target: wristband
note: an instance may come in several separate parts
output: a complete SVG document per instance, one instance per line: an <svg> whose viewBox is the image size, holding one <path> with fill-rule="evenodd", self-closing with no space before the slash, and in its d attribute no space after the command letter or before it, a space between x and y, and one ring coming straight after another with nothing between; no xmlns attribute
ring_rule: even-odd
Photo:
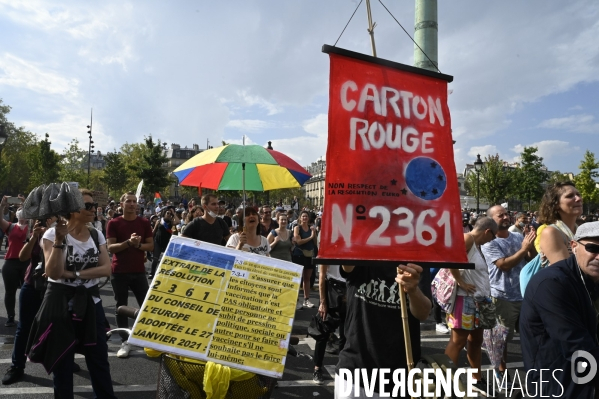
<svg viewBox="0 0 599 399"><path fill-rule="evenodd" d="M65 245L64 244L60 244L60 245L55 243L54 245L53 243L53 248L64 249L65 247Z"/></svg>
<svg viewBox="0 0 599 399"><path fill-rule="evenodd" d="M128 247L131 247L131 244L129 239L125 242L127 242Z"/></svg>
<svg viewBox="0 0 599 399"><path fill-rule="evenodd" d="M140 249L142 245L141 241L137 247L139 249Z"/></svg>

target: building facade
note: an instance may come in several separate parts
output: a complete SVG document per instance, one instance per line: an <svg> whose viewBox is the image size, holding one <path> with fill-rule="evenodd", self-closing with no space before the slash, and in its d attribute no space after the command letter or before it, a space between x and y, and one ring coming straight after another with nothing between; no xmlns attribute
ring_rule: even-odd
<svg viewBox="0 0 599 399"><path fill-rule="evenodd" d="M304 168L313 176L309 180L305 182L303 187L304 197L309 206L314 209L322 207L324 205L325 187L326 165L326 160L320 159L318 161L314 162Z"/></svg>
<svg viewBox="0 0 599 399"><path fill-rule="evenodd" d="M163 166L171 173L185 162L194 156L206 150L204 149L200 149L198 144L192 144L191 148L186 147L182 148L179 144L172 143L169 148L164 148L164 154L168 161ZM170 199L178 200L180 196L179 189L179 182L177 181L169 186ZM172 177L176 179L173 174Z"/></svg>

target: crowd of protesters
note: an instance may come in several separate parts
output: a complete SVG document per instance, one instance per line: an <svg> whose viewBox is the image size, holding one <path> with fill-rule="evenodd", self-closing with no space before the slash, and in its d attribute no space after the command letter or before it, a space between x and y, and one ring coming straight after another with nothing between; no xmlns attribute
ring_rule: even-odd
<svg viewBox="0 0 599 399"><path fill-rule="evenodd" d="M480 369L474 374L476 387L487 385L481 372L483 332L497 327L482 326L482 303L493 303L493 324L504 328L499 359L493 365L493 377L498 384L509 384L507 343L511 341L515 332L521 332L522 352L526 369L569 365L575 352L582 350L599 357L595 306L599 297L599 226L597 211L584 217L581 196L571 182L551 184L536 212L511 212L499 204L490 208L483 214L462 210L463 230L468 260L476 266L471 270L451 269L458 291L450 310L444 315L430 290L435 271L412 264L385 267L363 266L320 266L318 315L323 321L334 320L334 330L316 336L313 379L316 384L323 384L322 364L325 351L340 354L337 369L407 368L407 362L400 319L399 290L404 289L409 299L409 327L414 358L420 358L420 323L432 314L439 334L451 334L445 353L457 365L464 347L470 367ZM296 263L303 267L300 303L305 310L316 306L309 298L317 276L311 260L318 254L322 210L286 209L281 205L239 206L228 204L213 194L190 200L150 202L129 192L116 199L109 198L105 207L97 206L90 192L83 190L85 207L64 220L39 220L35 224L25 220L18 209L9 210L7 196L0 203L0 226L9 243L2 272L5 287L6 327L17 326L12 364L3 379L3 385L22 380L25 366L25 348L31 358L40 357L38 341L50 322L48 308L60 313L62 299L73 297L76 288L82 284L89 289L89 307L95 309L95 318L88 323L97 330L96 344L84 351L94 391L102 397L113 397L105 336L101 331L107 326L96 284L99 277L110 275L117 306L126 305L130 289L141 306L166 246L174 234ZM72 373L78 371L71 352L65 358L64 367L54 368L50 360L41 358L54 374L55 392L62 397L72 397ZM597 378L588 384L574 385L564 372L555 378L568 397L591 397ZM82 270L61 257L67 243L68 247L95 258L95 266ZM532 277L525 293L520 288L520 271L538 255L542 269ZM43 263L50 283L44 296L35 287L35 270L38 263ZM117 357L127 358L130 349L124 332ZM545 394L558 392L554 383L542 387ZM128 328L128 320L117 316L117 327ZM16 294L21 287L17 321ZM153 262L149 272L145 269L145 261ZM487 351L495 350L485 341Z"/></svg>

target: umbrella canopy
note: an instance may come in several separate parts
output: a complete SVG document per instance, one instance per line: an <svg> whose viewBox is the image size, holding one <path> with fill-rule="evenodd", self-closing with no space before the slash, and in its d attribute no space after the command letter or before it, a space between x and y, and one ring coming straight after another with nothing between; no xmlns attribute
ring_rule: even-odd
<svg viewBox="0 0 599 399"><path fill-rule="evenodd" d="M191 186L221 190L243 190L243 167L245 167L245 190L252 191L265 191L286 188L297 188L302 186L311 176L307 171L289 157L277 151L264 148L258 145L238 145L232 144L204 151L188 160L173 172L182 186Z"/></svg>

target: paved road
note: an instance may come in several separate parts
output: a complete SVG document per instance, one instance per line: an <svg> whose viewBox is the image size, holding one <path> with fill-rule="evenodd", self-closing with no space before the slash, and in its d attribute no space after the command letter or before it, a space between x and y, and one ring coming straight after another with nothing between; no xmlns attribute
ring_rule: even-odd
<svg viewBox="0 0 599 399"><path fill-rule="evenodd" d="M121 344L118 336L113 336L109 342L109 359L114 386L117 396L122 398L145 399L155 396L159 366L159 360L148 358L140 348L135 347L128 359L116 359L116 353ZM326 370L326 385L318 386L312 383L313 362L307 357L288 357L284 376L273 393L272 398L311 398L328 399L333 398L333 376L336 356L327 354L324 361ZM0 397L12 399L23 398L52 398L52 381L41 365L28 363L24 380L9 386L0 385ZM0 370L2 375L10 365L15 328L3 327L6 320L6 311L2 300L0 300ZM443 353L450 336L435 333L435 323L429 318L422 326L422 342L424 354ZM84 359L77 355L76 360L83 370L75 375L74 384L77 398L93 398L89 375ZM316 308L310 309L300 309L299 302L292 334L304 337L312 315L316 312ZM112 326L116 326L114 315L115 305L110 284L107 284L101 291L105 311ZM509 366L522 369L521 357L518 336L514 343L509 345ZM311 355L314 348L314 340L306 338L300 341L297 350ZM0 280L0 299L4 297L4 285ZM460 366L467 366L465 352L461 359ZM317 291L311 293L312 302L317 303ZM489 364L488 358L483 354L483 363ZM130 304L135 305L135 299L130 295ZM0 260L0 269L5 261ZM0 250L0 257L5 255ZM150 262L146 266L149 270Z"/></svg>

